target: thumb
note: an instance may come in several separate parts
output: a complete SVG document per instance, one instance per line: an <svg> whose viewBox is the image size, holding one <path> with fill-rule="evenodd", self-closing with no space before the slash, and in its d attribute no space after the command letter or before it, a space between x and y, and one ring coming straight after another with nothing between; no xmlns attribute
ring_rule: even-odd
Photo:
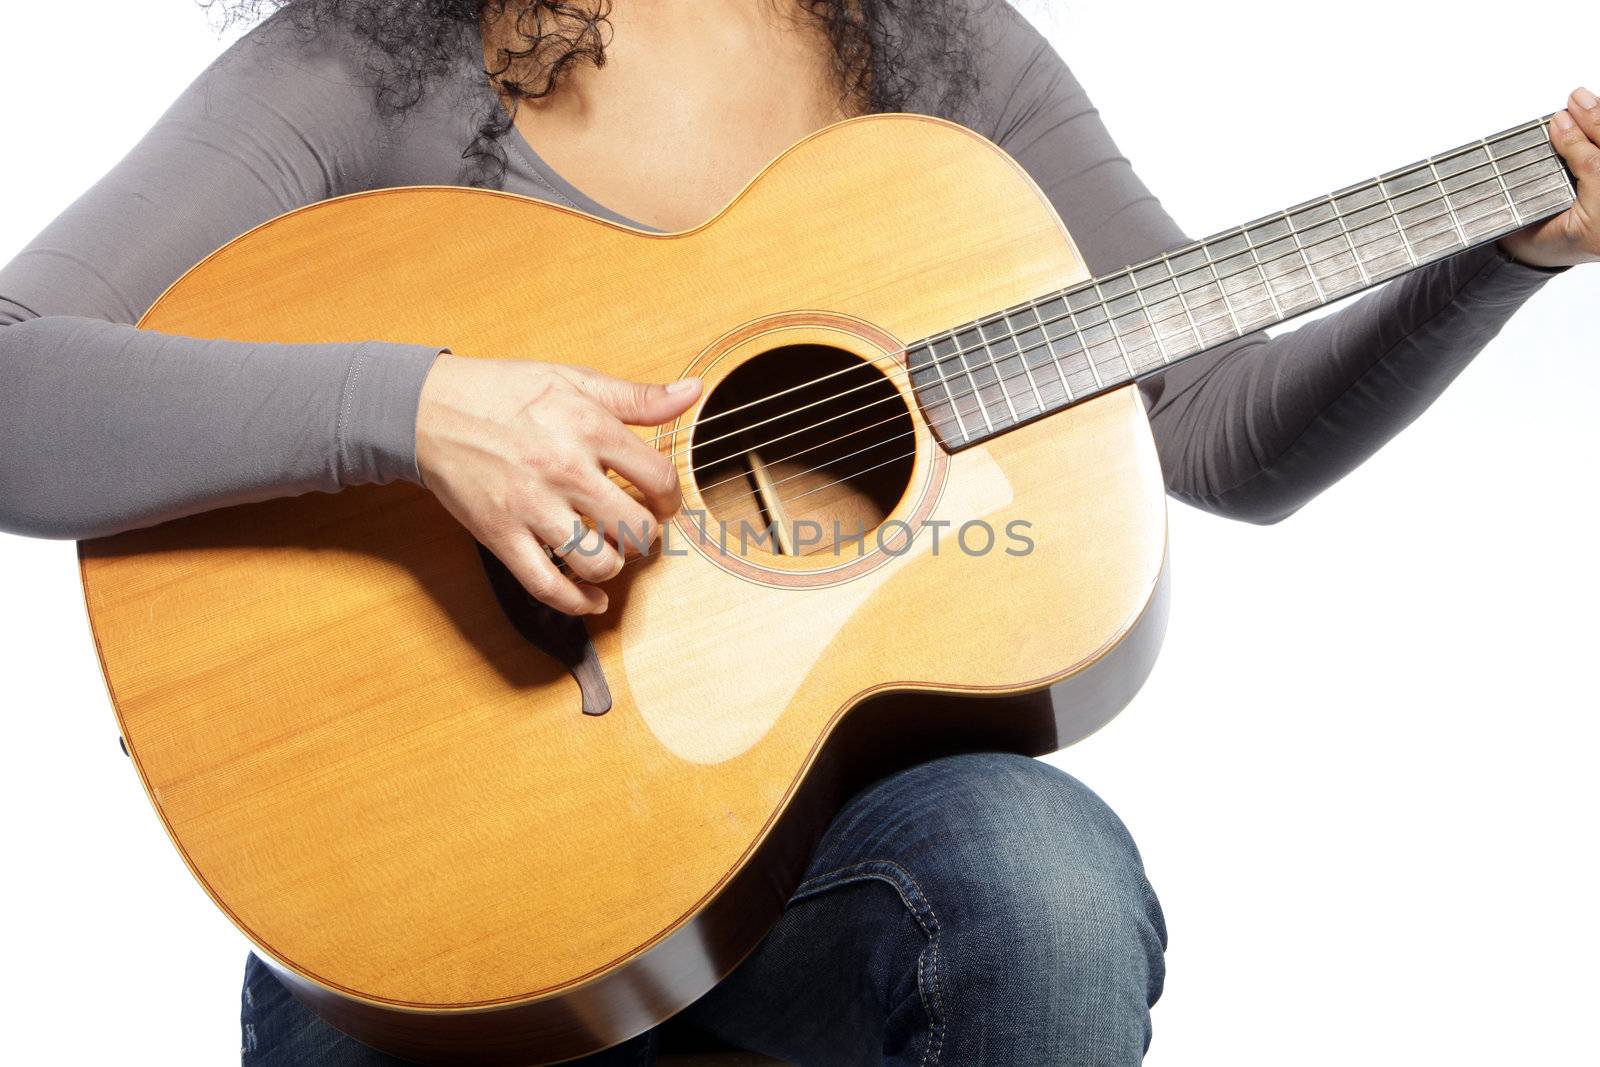
<svg viewBox="0 0 1600 1067"><path fill-rule="evenodd" d="M617 378L598 372L592 372L583 378L581 388L625 423L638 426L653 426L673 419L684 413L700 396L701 386L699 378L683 378L666 385L635 382Z"/></svg>

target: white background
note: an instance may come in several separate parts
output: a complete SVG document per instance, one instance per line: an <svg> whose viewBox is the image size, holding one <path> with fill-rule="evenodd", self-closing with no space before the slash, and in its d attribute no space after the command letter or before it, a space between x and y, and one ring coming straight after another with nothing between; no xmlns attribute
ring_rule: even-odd
<svg viewBox="0 0 1600 1067"><path fill-rule="evenodd" d="M1172 928L1167 994L1156 1011L1151 1064L1592 1064L1600 1038L1595 863L1597 712L1593 668L1600 567L1593 550L1600 267L1558 278L1521 313L1431 413L1363 469L1283 525L1259 530L1173 507L1174 613L1165 653L1146 691L1111 727L1055 760L1091 784L1122 814L1140 843ZM1106 2L1034 10L1087 87L1142 175L1191 233L1210 232L1555 109L1578 81L1600 82L1597 25L1587 4L1533 0L1471 16L1456 2ZM6 729L0 785L8 825L0 992L12 1062L221 1064L237 1055L237 985L246 945L190 880L120 753L82 610L71 545L0 537L0 697ZM7 258L123 153L222 44L186 0L82 0L69 6L5 4L0 258Z"/></svg>

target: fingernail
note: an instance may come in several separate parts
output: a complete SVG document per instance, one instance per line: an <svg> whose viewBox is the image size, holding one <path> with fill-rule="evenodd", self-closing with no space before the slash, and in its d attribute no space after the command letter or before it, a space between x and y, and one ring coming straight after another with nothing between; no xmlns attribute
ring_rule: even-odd
<svg viewBox="0 0 1600 1067"><path fill-rule="evenodd" d="M691 377L677 380L667 385L665 390L670 394L675 394L690 391L698 387L700 383L699 379Z"/></svg>
<svg viewBox="0 0 1600 1067"><path fill-rule="evenodd" d="M1594 109L1599 102L1593 94L1585 88L1580 87L1574 91L1573 96L1580 106L1586 109Z"/></svg>
<svg viewBox="0 0 1600 1067"><path fill-rule="evenodd" d="M1555 127L1563 132L1572 129L1575 125L1574 120L1570 117L1566 111L1556 112L1552 117L1552 122Z"/></svg>

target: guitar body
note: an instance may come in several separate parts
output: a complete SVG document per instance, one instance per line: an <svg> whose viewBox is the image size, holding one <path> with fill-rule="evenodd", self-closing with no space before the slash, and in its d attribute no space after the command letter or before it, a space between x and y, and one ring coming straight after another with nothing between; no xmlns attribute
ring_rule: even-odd
<svg viewBox="0 0 1600 1067"><path fill-rule="evenodd" d="M457 353L574 362L643 381L702 375L708 404L731 410L761 384L809 367L883 366L879 398L907 430L905 455L860 478L793 468L819 519L865 520L871 530L859 546L807 554L723 550L686 516L669 529L670 550L632 564L609 586L612 610L587 626L609 710L587 715L576 675L532 644L500 606L471 537L424 490L404 485L274 499L83 544L82 574L96 641L127 747L170 834L199 881L296 993L352 1036L417 1062L524 1063L570 1059L630 1037L692 1002L747 954L776 919L831 813L870 776L940 753L989 747L1040 754L1076 740L1114 715L1149 671L1164 620L1165 516L1162 482L1141 401L1130 386L953 454L939 447L896 362L900 346L1087 275L1055 212L1015 162L975 134L926 117L880 116L834 125L789 150L716 219L682 235L648 235L516 196L453 187L379 191L302 208L241 237L190 271L141 323L162 332L263 341L385 340L448 345ZM731 519L742 505L690 463L711 442L690 411L658 444L679 462L688 508Z"/></svg>

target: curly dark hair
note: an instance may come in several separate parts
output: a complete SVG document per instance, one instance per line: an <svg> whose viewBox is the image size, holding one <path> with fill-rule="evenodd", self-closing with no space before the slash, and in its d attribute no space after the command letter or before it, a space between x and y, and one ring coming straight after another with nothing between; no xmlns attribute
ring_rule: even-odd
<svg viewBox="0 0 1600 1067"><path fill-rule="evenodd" d="M512 127L519 102L549 96L574 64L604 65L612 0L198 0L208 11L219 14L225 25L248 23L279 10L305 33L315 33L333 23L348 28L368 45L366 60L381 114L396 115L415 105L458 60L462 42L485 21L509 16L516 46L499 49L498 61L485 72L509 106L486 108L472 142L462 152L471 184L499 185L507 163L500 140ZM961 117L978 89L976 70L970 47L971 0L789 0L821 24L830 43L841 101L858 110L881 112L919 107L947 117Z"/></svg>

